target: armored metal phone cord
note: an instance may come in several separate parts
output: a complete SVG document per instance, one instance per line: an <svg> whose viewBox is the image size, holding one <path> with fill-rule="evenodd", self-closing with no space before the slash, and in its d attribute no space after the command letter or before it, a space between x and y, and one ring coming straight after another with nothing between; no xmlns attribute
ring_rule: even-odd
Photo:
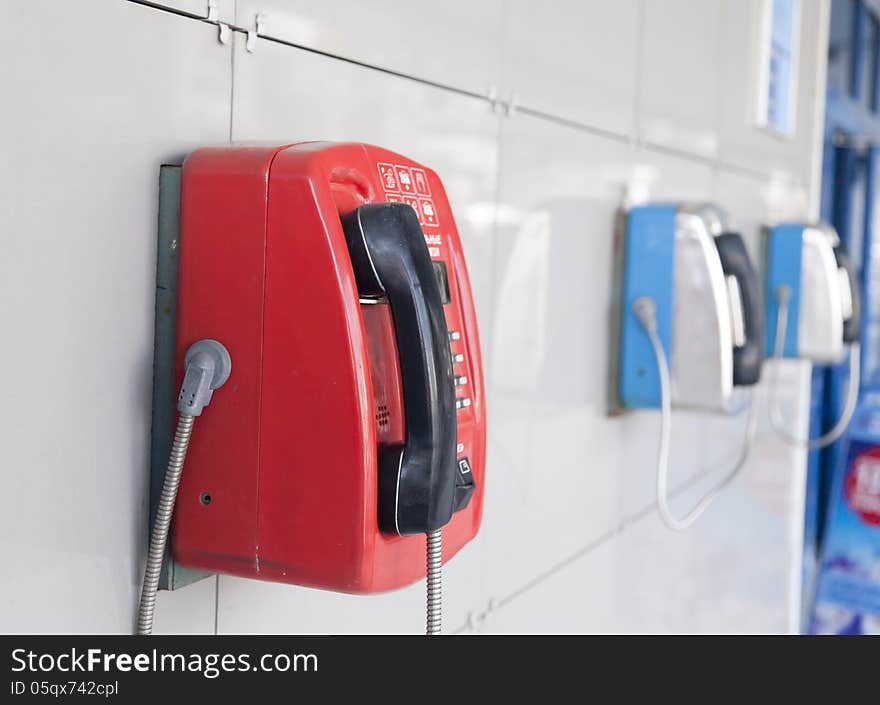
<svg viewBox="0 0 880 705"><path fill-rule="evenodd" d="M777 309L776 330L774 344L774 354L775 362L772 381L769 407L771 427L788 443L813 450L826 447L840 438L848 426L856 408L860 384L860 345L856 341L850 345L849 366L849 380L846 400L843 411L838 421L829 431L815 439L797 437L788 431L779 406L777 397L779 374L779 361L783 359L791 291L788 286L781 286L776 289Z"/></svg>
<svg viewBox="0 0 880 705"><path fill-rule="evenodd" d="M194 423L196 417L180 413L166 471L161 496L157 510L152 533L139 606L137 632L140 636L152 634L157 591L168 534L183 467Z"/></svg>
<svg viewBox="0 0 880 705"><path fill-rule="evenodd" d="M757 425L756 403L752 400L748 415L746 438L740 457L732 468L699 502L688 514L681 518L676 517L671 511L668 502L668 480L671 428L671 387L669 367L665 352L657 331L656 308L654 301L649 297L640 297L633 302L633 311L649 338L654 352L660 383L661 401L661 428L658 452L656 481L657 505L662 520L670 529L678 531L689 528L705 511L721 492L738 474L745 463L755 436Z"/></svg>
<svg viewBox="0 0 880 705"><path fill-rule="evenodd" d="M164 478L162 491L155 517L141 591L137 622L137 635L152 635L157 591L172 517L186 455L195 420L210 401L213 390L225 383L231 371L231 358L223 345L214 340L201 340L191 346L186 354L184 378L178 398L178 421Z"/></svg>
<svg viewBox="0 0 880 705"><path fill-rule="evenodd" d="M442 528L427 533L426 612L427 610L426 631L428 636L441 634L442 608Z"/></svg>

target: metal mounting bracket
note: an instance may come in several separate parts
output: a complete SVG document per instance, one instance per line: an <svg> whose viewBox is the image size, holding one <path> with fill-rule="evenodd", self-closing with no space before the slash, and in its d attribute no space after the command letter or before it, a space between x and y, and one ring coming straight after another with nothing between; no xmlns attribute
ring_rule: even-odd
<svg viewBox="0 0 880 705"><path fill-rule="evenodd" d="M153 401L151 435L151 459L150 506L148 536L153 523L162 488L173 437L177 392L174 386L174 366L177 296L177 269L179 246L179 215L181 166L163 164L160 168L157 261L155 307L155 331L153 365ZM166 548L159 584L159 590L175 590L210 576L209 573L193 570L177 564L173 559L169 544Z"/></svg>

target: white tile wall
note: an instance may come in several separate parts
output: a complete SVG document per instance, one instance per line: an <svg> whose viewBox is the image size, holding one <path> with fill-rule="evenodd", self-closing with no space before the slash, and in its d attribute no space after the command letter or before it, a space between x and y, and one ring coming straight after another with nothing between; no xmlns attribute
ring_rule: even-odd
<svg viewBox="0 0 880 705"><path fill-rule="evenodd" d="M214 634L217 616L217 576L212 576L174 592L162 591L158 592L154 626L154 634Z"/></svg>
<svg viewBox="0 0 880 705"><path fill-rule="evenodd" d="M503 81L500 96L506 100L513 98L522 106L623 135L633 134L634 126L640 8L638 0L618 0L611 3L601 0L558 0L552 3L536 3L529 0L509 0L506 7Z"/></svg>
<svg viewBox="0 0 880 705"><path fill-rule="evenodd" d="M207 19L212 10L215 20L226 23L232 23L235 19L235 8L236 0L148 0L154 4L191 15Z"/></svg>
<svg viewBox="0 0 880 705"><path fill-rule="evenodd" d="M720 92L725 89L720 85L719 67L721 60L722 12L721 0L644 0L644 16L641 40L639 72L638 120L641 138L648 142L708 157L716 157L718 153L719 127L718 118Z"/></svg>
<svg viewBox="0 0 880 705"><path fill-rule="evenodd" d="M828 4L815 2L801 2L796 34L800 60L794 80L794 104L797 114L792 135L780 135L771 131L756 128L759 66L757 59L757 48L760 44L760 24L762 0L724 0L722 7L723 32L720 39L721 55L720 83L719 154L722 161L777 177L782 176L795 180L804 178L813 167L812 160L818 154L812 148L821 133L821 124L814 120L815 98L814 85L824 79L826 57L823 49L827 45Z"/></svg>
<svg viewBox="0 0 880 705"><path fill-rule="evenodd" d="M587 552L557 566L553 572L536 575L536 584L476 614L472 626L462 633L488 634L554 634L613 633L619 630L614 611L617 555L616 546L610 537Z"/></svg>
<svg viewBox="0 0 880 705"><path fill-rule="evenodd" d="M136 590L145 550L150 424L158 169L163 162L175 162L199 144L228 140L230 93L230 48L219 45L212 26L118 0L99 0L87 14L75 3L28 0L6 14L6 37L0 50L0 84L6 97L1 119L5 157L0 163L0 210L4 215L0 272L0 312L6 344L0 346L4 390L0 410L3 491L0 495L0 541L4 558L0 572L0 630L8 632L128 632L133 628ZM192 619L173 629L213 630L213 621Z"/></svg>
<svg viewBox="0 0 880 705"><path fill-rule="evenodd" d="M97 0L85 15L76 4L18 0L0 52L0 89L14 97L0 116L10 158L0 162L0 204L5 217L0 285L0 319L11 345L0 347L0 369L8 370L0 410L0 443L5 449L0 534L5 559L1 572L0 631L130 631L145 550L156 201L159 163L176 161L196 146L233 140L341 139L375 142L432 165L443 178L458 220L474 286L489 390L489 467L483 530L445 570L446 626L464 632L786 631L796 610L804 456L760 433L752 460L734 485L690 532L675 536L660 525L653 508L653 473L659 418L652 411L610 419L605 409L613 216L625 196L668 200L714 199L727 209L756 255L760 223L815 214L816 100L821 101L826 2L804 15L798 133L793 143L767 148L767 136L730 117L752 87L740 43L753 3L665 0L571 3L538 8L524 2L371 4L238 0L235 23L246 28L258 10L266 13L265 33L290 42L423 79L413 80L266 39L247 53L241 31L224 47L212 26L171 12L117 0ZM376 597L356 597L224 577L160 596L157 632L420 632L423 624L423 585ZM676 494L673 507L686 508L739 448L743 420L675 413L672 485L706 474L700 485ZM806 424L808 369L785 365L782 401L795 429ZM493 83L543 117L521 111L510 117L473 95ZM208 6L194 1L162 3L195 15ZM221 20L230 17L230 3L220 1Z"/></svg>
<svg viewBox="0 0 880 705"><path fill-rule="evenodd" d="M236 9L237 25L247 28L253 27L258 14L262 15L261 33L301 46L412 76L484 95L493 86L498 87L501 54L502 0L445 0L439 3L428 0L409 0L405 2L390 0L349 0L330 2L319 0L237 0Z"/></svg>
<svg viewBox="0 0 880 705"><path fill-rule="evenodd" d="M606 416L607 318L611 292L612 232L615 211L633 167L628 146L530 116L520 116L502 125L500 182L492 329L484 331L484 346L488 361L489 445L493 476L487 485L483 540L491 592L499 598L607 530L616 518L617 466L624 427Z"/></svg>

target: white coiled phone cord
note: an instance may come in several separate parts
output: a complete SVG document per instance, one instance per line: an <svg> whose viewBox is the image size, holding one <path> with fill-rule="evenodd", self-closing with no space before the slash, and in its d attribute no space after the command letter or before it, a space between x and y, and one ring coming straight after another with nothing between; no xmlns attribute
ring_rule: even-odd
<svg viewBox="0 0 880 705"><path fill-rule="evenodd" d="M860 345L856 341L850 345L849 368L849 381L846 400L842 414L835 425L826 433L815 439L796 437L788 431L777 401L777 394L779 373L778 364L783 357L791 290L786 286L781 286L776 290L777 306L777 317L774 350L775 365L772 379L769 408L771 425L776 432L789 444L808 448L812 450L824 448L837 440L843 435L853 416L857 403L860 384Z"/></svg>
<svg viewBox="0 0 880 705"><path fill-rule="evenodd" d="M633 311L649 337L654 353L660 382L661 398L661 429L657 460L656 488L658 509L662 520L670 529L678 531L686 529L693 525L722 491L738 474L745 463L755 436L757 424L756 404L753 398L748 414L746 440L740 456L733 467L698 503L688 514L681 518L675 516L670 509L668 501L668 477L671 431L671 387L669 367L665 352L657 331L656 308L654 301L649 297L640 297L633 302Z"/></svg>

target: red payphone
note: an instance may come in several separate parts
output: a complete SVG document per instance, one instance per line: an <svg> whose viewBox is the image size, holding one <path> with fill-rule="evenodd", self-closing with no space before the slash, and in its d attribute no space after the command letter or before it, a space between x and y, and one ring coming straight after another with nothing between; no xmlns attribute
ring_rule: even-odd
<svg viewBox="0 0 880 705"><path fill-rule="evenodd" d="M485 454L484 392L476 318L462 248L443 186L435 172L399 155L370 145L313 142L269 147L224 147L199 149L187 158L182 171L178 282L177 377L184 379L184 355L193 343L206 338L221 341L231 355L233 372L192 435L174 511L172 550L180 564L214 572L355 593L379 592L407 585L426 575L426 537L443 532L443 559L449 559L476 534L481 520Z"/></svg>

